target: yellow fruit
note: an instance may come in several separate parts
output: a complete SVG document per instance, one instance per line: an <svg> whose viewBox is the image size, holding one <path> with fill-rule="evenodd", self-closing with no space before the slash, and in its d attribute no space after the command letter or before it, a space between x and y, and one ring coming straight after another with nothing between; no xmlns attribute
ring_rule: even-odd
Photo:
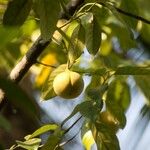
<svg viewBox="0 0 150 150"><path fill-rule="evenodd" d="M75 98L80 95L82 91L84 86L84 82L80 74L72 71L66 70L65 71L57 75L54 79L53 84L53 88L56 94L61 97L67 99L71 99Z"/></svg>

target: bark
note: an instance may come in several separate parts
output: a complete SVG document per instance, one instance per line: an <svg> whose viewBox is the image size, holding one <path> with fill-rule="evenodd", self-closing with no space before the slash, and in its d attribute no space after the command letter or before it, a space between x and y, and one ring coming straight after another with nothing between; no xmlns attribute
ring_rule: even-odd
<svg viewBox="0 0 150 150"><path fill-rule="evenodd" d="M51 42L49 41L46 42L41 39L41 37L39 37L35 43L33 45L28 51L25 55L12 70L9 76L10 79L17 84L18 84L28 71L29 70L31 66L35 64L37 59L44 50L48 45ZM60 14L60 18L69 19L68 15L68 13L71 17L73 14L79 6L80 5L85 1L83 0L71 0L66 7L66 10L68 11L62 11ZM2 109L7 102L7 97L6 99L5 91L0 90L0 110Z"/></svg>

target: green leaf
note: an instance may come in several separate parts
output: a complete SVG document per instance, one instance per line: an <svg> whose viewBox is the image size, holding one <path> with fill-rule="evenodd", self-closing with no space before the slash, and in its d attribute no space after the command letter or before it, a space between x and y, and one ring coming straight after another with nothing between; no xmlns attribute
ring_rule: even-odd
<svg viewBox="0 0 150 150"><path fill-rule="evenodd" d="M135 81L137 85L138 86L145 96L148 103L149 105L150 101L150 91L149 93L150 85L150 81L149 83L150 76L133 76Z"/></svg>
<svg viewBox="0 0 150 150"><path fill-rule="evenodd" d="M117 136L113 133L111 132L109 128L108 128L104 125L100 123L96 123L95 125L97 130L98 130L98 133L96 138L96 142L98 150L120 150L119 142Z"/></svg>
<svg viewBox="0 0 150 150"><path fill-rule="evenodd" d="M74 30L71 36L71 44L69 44L68 52L68 56L70 63L71 66L75 61L75 60L79 58L82 53L85 46L84 45L85 36L85 32L83 27L80 23Z"/></svg>
<svg viewBox="0 0 150 150"><path fill-rule="evenodd" d="M58 128L54 133L55 134L50 135L47 141L44 145L41 150L52 150L56 149L61 140L62 140L62 136L64 135L64 131L62 131L62 130Z"/></svg>
<svg viewBox="0 0 150 150"><path fill-rule="evenodd" d="M32 5L32 0L12 0L10 1L9 2L7 8L4 14L3 20L3 24L7 26L21 26L24 22L28 16L30 12Z"/></svg>
<svg viewBox="0 0 150 150"><path fill-rule="evenodd" d="M71 70L82 74L94 75L98 75L101 76L105 74L106 72L106 68L95 68L91 67L87 68L81 68L77 66L73 66L72 65Z"/></svg>
<svg viewBox="0 0 150 150"><path fill-rule="evenodd" d="M125 66L123 67L118 67L115 72L115 75L150 75L150 68L148 67L144 67L130 66Z"/></svg>
<svg viewBox="0 0 150 150"><path fill-rule="evenodd" d="M109 55L105 56L100 56L99 59L101 59L102 63L101 61L102 65L103 65L114 70L120 65L124 64L125 62L118 56L114 53L110 53ZM96 62L97 64L97 61Z"/></svg>
<svg viewBox="0 0 150 150"><path fill-rule="evenodd" d="M65 33L61 33L64 39L65 45L68 51L69 47L74 48L74 46L72 42L73 42L75 41L71 41L71 38L73 34L75 29L79 26L79 23L76 21L72 21L69 25ZM77 33L76 31L75 33Z"/></svg>
<svg viewBox="0 0 150 150"><path fill-rule="evenodd" d="M144 44L149 43L150 43L150 38L146 38L149 37L150 37L150 25L148 24L142 24L142 29L140 31L141 39L144 43L142 44L146 43Z"/></svg>
<svg viewBox="0 0 150 150"><path fill-rule="evenodd" d="M112 99L109 101L107 99L106 106L109 112L110 111L112 114L116 119L116 123L119 127L123 129L125 127L126 123L126 119L123 109L119 108L121 107L116 103L117 102L111 101Z"/></svg>
<svg viewBox="0 0 150 150"><path fill-rule="evenodd" d="M126 22L121 16L114 6L108 3L105 3L106 7L111 11L116 18L117 20L118 18L118 22L119 20L121 24L122 23L124 27L124 29L127 29L124 31L129 32L127 33L131 36L129 37L133 39L133 33L129 26Z"/></svg>
<svg viewBox="0 0 150 150"><path fill-rule="evenodd" d="M64 71L65 71L65 70L67 66L68 65L65 64L61 65L57 68L50 74L43 87L42 92L42 96L43 100L48 100L56 96L56 95L53 89L53 81L56 76L60 73Z"/></svg>
<svg viewBox="0 0 150 150"><path fill-rule="evenodd" d="M112 81L109 87L108 94L107 92L108 97L112 99L117 102L120 106L122 108L125 110L129 107L131 99L130 90L129 85L125 82L127 81L121 80L116 78L116 80Z"/></svg>
<svg viewBox="0 0 150 150"><path fill-rule="evenodd" d="M101 109L100 106L95 103L97 102L91 101L87 100L89 101L85 101L77 105L72 112L62 123L62 125L66 123L69 119L79 112L81 113L81 115L93 121L98 117L96 116L100 113Z"/></svg>
<svg viewBox="0 0 150 150"><path fill-rule="evenodd" d="M110 17L109 11L104 7L103 8L100 4L99 8L97 5L96 7L96 3L91 9L92 12L96 18L98 22L101 27L106 24L107 24L107 20L109 16Z"/></svg>
<svg viewBox="0 0 150 150"><path fill-rule="evenodd" d="M11 42L14 38L16 38L19 32L18 33L18 28L14 28L13 26L13 28L11 27L7 28L9 27L5 28L2 26L0 26L0 40L1 38L0 43L0 51L5 50L5 48L3 47L7 46L5 45Z"/></svg>
<svg viewBox="0 0 150 150"><path fill-rule="evenodd" d="M86 47L89 53L93 55L96 55L100 47L101 43L101 30L99 25L97 21L95 15L94 17L92 13L89 13L85 14L85 15L81 17L81 22L83 26L85 29L85 33L86 37L85 41L86 43Z"/></svg>
<svg viewBox="0 0 150 150"><path fill-rule="evenodd" d="M10 101L25 112L27 114L32 117L36 117L37 115L37 107L36 109L35 105L33 101L35 100L30 99L21 89L21 88L11 81L10 80L6 80L5 78L0 77L0 87L5 93L8 100Z"/></svg>
<svg viewBox="0 0 150 150"><path fill-rule="evenodd" d="M132 38L131 37L131 33L127 32L124 27L113 23L114 24L110 24L109 27L110 27L112 31L111 36L115 36L117 38L120 48L120 50L125 52L126 51L127 51L131 48L133 48L137 46L137 45L136 41Z"/></svg>
<svg viewBox="0 0 150 150"><path fill-rule="evenodd" d="M107 108L109 112L110 110L110 112L117 120L116 119L118 126L119 124L120 128L124 128L124 127L126 123L126 118L124 112L128 107L130 103L130 90L128 84L124 81L118 80L114 80L114 82L113 80L109 86L108 93L107 91L106 106L106 110Z"/></svg>
<svg viewBox="0 0 150 150"><path fill-rule="evenodd" d="M56 26L58 19L60 11L60 9L59 0L53 1L55 0L36 0L35 5L35 10L36 12L39 16L40 20L40 26L42 38L47 41L48 39L49 41L56 28Z"/></svg>
<svg viewBox="0 0 150 150"><path fill-rule="evenodd" d="M133 14L138 15L138 12L137 1L135 0L130 1L132 0L124 0L122 1L121 2L120 8L125 11ZM129 26L134 29L136 29L138 21L138 20L131 18L133 17L128 17L124 15L120 16L125 20L128 25Z"/></svg>
<svg viewBox="0 0 150 150"><path fill-rule="evenodd" d="M37 138L34 138L23 142L21 141L16 141L19 147L29 150L38 150L38 148L41 142L41 139Z"/></svg>
<svg viewBox="0 0 150 150"><path fill-rule="evenodd" d="M38 136L46 132L55 130L58 126L55 124L47 124L49 125L45 125L41 127L34 132L29 136L30 139L34 137Z"/></svg>
<svg viewBox="0 0 150 150"><path fill-rule="evenodd" d="M77 106L79 107L77 108L82 115L83 116L91 120L92 121L94 121L97 117L97 116L101 110L99 105L98 105L93 101L86 101L84 102Z"/></svg>
<svg viewBox="0 0 150 150"><path fill-rule="evenodd" d="M41 150L54 150L59 143L61 139L61 137L59 137L56 135L51 135L48 139L46 143L46 145L45 143Z"/></svg>

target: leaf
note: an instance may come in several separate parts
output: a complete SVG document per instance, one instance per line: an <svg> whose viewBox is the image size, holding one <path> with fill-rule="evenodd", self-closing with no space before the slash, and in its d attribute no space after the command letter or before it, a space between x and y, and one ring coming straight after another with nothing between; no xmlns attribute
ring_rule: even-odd
<svg viewBox="0 0 150 150"><path fill-rule="evenodd" d="M75 61L75 60L79 58L82 53L85 46L84 47L85 33L83 26L81 24L77 26L74 30L71 36L71 44L69 44L68 52L68 56L70 63L71 66Z"/></svg>
<svg viewBox="0 0 150 150"><path fill-rule="evenodd" d="M148 67L144 67L130 66L125 66L123 67L118 67L115 72L115 75L150 75L150 68Z"/></svg>
<svg viewBox="0 0 150 150"><path fill-rule="evenodd" d="M3 24L6 26L20 26L24 23L30 12L32 5L32 0L13 0L9 1L7 8L4 14L3 20Z"/></svg>
<svg viewBox="0 0 150 150"><path fill-rule="evenodd" d="M132 34L126 31L124 27L114 23L110 24L109 27L110 27L112 31L111 36L115 36L117 38L119 46L120 46L120 51L124 51L125 52L129 50L130 48L134 48L138 46L137 45L136 39L135 41L132 37L131 39L131 35L129 34Z"/></svg>
<svg viewBox="0 0 150 150"><path fill-rule="evenodd" d="M105 3L106 7L111 11L116 18L116 20L117 18L119 22L120 21L124 26L126 30L127 33L128 31L128 33L133 40L133 33L129 26L126 22L121 16L114 6L108 3Z"/></svg>
<svg viewBox="0 0 150 150"><path fill-rule="evenodd" d="M73 42L75 41L71 41L71 38L75 29L79 26L79 23L76 21L72 21L69 25L65 33L61 31L59 31L63 33L61 33L64 39L65 45L68 51L69 47L74 48L74 46L72 42ZM77 33L76 31L75 33Z"/></svg>
<svg viewBox="0 0 150 150"><path fill-rule="evenodd" d="M95 143L93 136L91 131L89 131L91 130L87 131L84 135L82 139L82 142L86 150L91 150L92 145Z"/></svg>
<svg viewBox="0 0 150 150"><path fill-rule="evenodd" d="M121 3L120 8L125 11L129 13L135 14L138 15L139 14L138 11L137 1L135 0L129 1L131 0L125 0L121 1ZM136 29L138 21L138 20L131 18L133 17L128 17L124 15L120 16L125 20L128 25L129 26L134 29Z"/></svg>
<svg viewBox="0 0 150 150"><path fill-rule="evenodd" d="M96 142L98 150L120 150L119 142L117 136L113 133L109 131L109 127L108 129L105 125L98 123L94 124L96 125L96 130L97 128L98 132L96 139Z"/></svg>
<svg viewBox="0 0 150 150"><path fill-rule="evenodd" d="M149 80L150 76L133 76L135 81L137 85L143 93L145 96L148 103L149 105L150 101L150 94L149 90L150 88L150 84Z"/></svg>
<svg viewBox="0 0 150 150"><path fill-rule="evenodd" d="M12 40L16 38L19 32L18 33L18 28L14 28L13 26L13 28L11 27L7 28L9 27L5 28L2 26L0 26L0 40L1 38L0 43L0 51L2 51L6 49L3 47L7 46L5 45L11 42Z"/></svg>
<svg viewBox="0 0 150 150"><path fill-rule="evenodd" d="M45 125L41 127L34 132L29 136L30 139L34 137L38 136L46 132L55 130L58 126L55 124L47 124L49 125Z"/></svg>
<svg viewBox="0 0 150 150"><path fill-rule="evenodd" d="M58 19L60 11L60 7L59 2L58 0L54 1L55 0L36 0L35 5L35 10L38 15L39 15L40 21L40 26L42 38L47 41L50 40L50 39L56 28L56 26Z"/></svg>
<svg viewBox="0 0 150 150"><path fill-rule="evenodd" d="M58 128L54 133L55 134L50 135L47 141L44 145L41 150L52 150L56 149L61 140L63 135L64 135L64 131L62 131L62 130Z"/></svg>
<svg viewBox="0 0 150 150"><path fill-rule="evenodd" d="M141 38L143 42L149 43L150 43L150 39L146 37L149 37L150 35L150 28L149 24L142 24L142 27L140 31ZM143 44L144 44L145 43L143 43Z"/></svg>
<svg viewBox="0 0 150 150"><path fill-rule="evenodd" d="M87 87L86 90L87 95L90 97L94 100L98 99L96 100L100 101L103 95L107 90L108 88L108 84L102 84L103 80L104 79L99 76L95 75L93 75L90 83Z"/></svg>
<svg viewBox="0 0 150 150"><path fill-rule="evenodd" d="M68 65L65 64L61 65L57 68L50 74L43 87L42 92L42 96L43 100L48 100L56 96L56 95L53 89L53 81L54 79L57 75L65 70L67 66Z"/></svg>
<svg viewBox="0 0 150 150"><path fill-rule="evenodd" d="M76 106L72 112L62 123L63 126L71 117L73 117L76 113L80 112L82 116L83 116L93 121L97 118L97 116L101 110L99 105L98 105L93 101L85 101L81 103Z"/></svg>
<svg viewBox="0 0 150 150"><path fill-rule="evenodd" d="M0 88L5 92L7 99L17 106L17 107L21 109L27 114L32 117L37 117L38 112L37 111L37 110L33 101L35 100L30 99L21 89L21 88L11 81L4 78L0 77Z"/></svg>
<svg viewBox="0 0 150 150"><path fill-rule="evenodd" d="M126 119L125 115L123 111L123 109L121 109L119 105L115 102L110 100L109 102L107 99L106 106L109 112L110 111L112 114L116 119L114 120L116 120L116 124L121 128L123 129L125 127L126 123Z"/></svg>
<svg viewBox="0 0 150 150"><path fill-rule="evenodd" d="M38 148L41 142L41 139L37 138L34 138L23 142L21 141L16 141L19 147L29 150L38 150Z"/></svg>
<svg viewBox="0 0 150 150"><path fill-rule="evenodd" d="M90 67L88 68L81 68L77 66L72 66L70 69L73 71L83 74L93 75L97 75L101 76L105 74L106 72L106 68L99 68L101 67L97 68Z"/></svg>
<svg viewBox="0 0 150 150"><path fill-rule="evenodd" d="M131 99L129 87L125 81L117 80L113 80L115 81L112 81L110 85L109 86L109 87L106 100L106 109L108 109L112 115L116 118L117 124L121 127L119 128L124 128L124 127L126 123L126 118L124 112L128 107L130 103L130 97Z"/></svg>
<svg viewBox="0 0 150 150"><path fill-rule="evenodd" d="M109 89L107 95L109 99L110 97L110 101L114 101L118 103L118 104L124 111L129 107L131 99L130 90L129 85L125 82L127 81L121 80L116 78L116 80L112 81L110 85L109 84Z"/></svg>
<svg viewBox="0 0 150 150"><path fill-rule="evenodd" d="M107 24L107 20L110 15L108 10L104 7L103 8L100 4L96 3L95 2L97 1L94 1L93 5L94 4L92 8L91 9L92 12L96 18L98 22L101 27L105 24Z"/></svg>
<svg viewBox="0 0 150 150"><path fill-rule="evenodd" d="M89 53L93 55L96 55L100 47L101 43L101 30L99 25L97 21L95 15L94 17L92 13L87 13L87 14L81 17L81 22L84 28L85 28L86 42L86 47Z"/></svg>

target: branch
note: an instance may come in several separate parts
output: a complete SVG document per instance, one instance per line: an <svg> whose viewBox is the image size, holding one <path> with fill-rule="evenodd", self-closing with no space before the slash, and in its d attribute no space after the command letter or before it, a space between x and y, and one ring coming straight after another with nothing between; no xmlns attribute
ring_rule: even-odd
<svg viewBox="0 0 150 150"><path fill-rule="evenodd" d="M47 64L37 61L36 62L36 63L47 67L54 68L58 68L55 66Z"/></svg>
<svg viewBox="0 0 150 150"><path fill-rule="evenodd" d="M61 143L56 147L61 147L67 144L73 140L79 133L81 131L81 127L76 134L72 137L66 141L62 143Z"/></svg>
<svg viewBox="0 0 150 150"><path fill-rule="evenodd" d="M79 6L84 3L84 0L71 0L67 5L64 12L63 10L60 14L60 18L67 19L71 19L68 17L72 16Z"/></svg>
<svg viewBox="0 0 150 150"><path fill-rule="evenodd" d="M48 45L50 42L51 41L46 41L46 42L41 39L41 37L39 37L33 45L28 51L18 64L13 68L10 74L9 78L16 83L20 82L20 81L24 76L32 65L36 63L38 61L36 61L38 57Z"/></svg>
<svg viewBox="0 0 150 150"><path fill-rule="evenodd" d="M127 12L113 5L114 8L120 13L126 16L130 17L134 19L139 20L147 24L150 24L150 21L140 16ZM104 2L100 2L98 3L105 7L107 7L107 6Z"/></svg>
<svg viewBox="0 0 150 150"><path fill-rule="evenodd" d="M51 41L44 42L41 38L40 36L33 45L28 51L25 55L20 61L12 70L9 76L9 79L13 81L15 83L19 83L20 81L24 76L33 64L37 62L36 61L38 57L43 51L50 42ZM7 102L7 98L5 93L6 92L1 89L0 90L0 111Z"/></svg>
<svg viewBox="0 0 150 150"><path fill-rule="evenodd" d="M83 117L81 115L69 128L65 130L64 134L65 134L69 132L71 128L74 128L72 127L76 125L75 124Z"/></svg>
<svg viewBox="0 0 150 150"><path fill-rule="evenodd" d="M140 16L127 12L119 8L115 7L116 10L120 13L127 16L141 21L147 24L150 24L150 21Z"/></svg>
<svg viewBox="0 0 150 150"><path fill-rule="evenodd" d="M45 42L39 37L33 45L28 51L26 54L12 70L9 76L10 79L14 82L18 84L28 71L32 65L36 63L37 59L44 50L48 45L51 42L49 41ZM69 14L71 17L76 10L76 8L84 2L84 0L71 0L67 6L66 7L66 11L67 9ZM0 90L0 111L7 102L7 99L4 91ZM61 14L60 18L64 18L65 20L65 12L61 12Z"/></svg>

